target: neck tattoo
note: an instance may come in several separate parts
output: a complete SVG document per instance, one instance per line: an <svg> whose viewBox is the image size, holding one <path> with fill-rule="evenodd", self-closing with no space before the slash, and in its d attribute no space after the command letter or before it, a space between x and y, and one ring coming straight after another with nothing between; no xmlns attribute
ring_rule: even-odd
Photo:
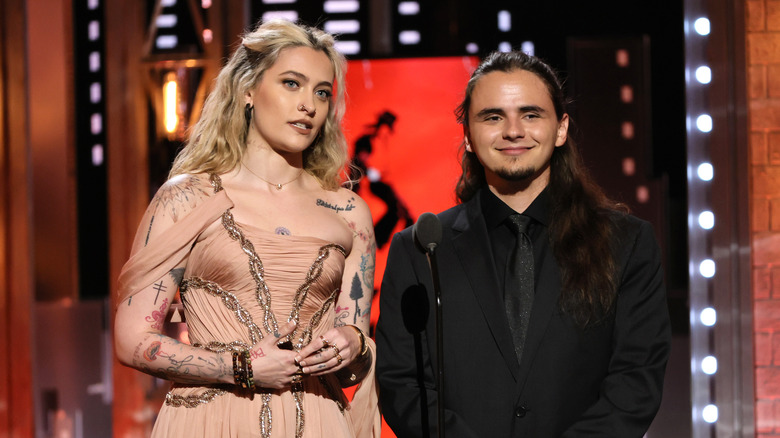
<svg viewBox="0 0 780 438"><path fill-rule="evenodd" d="M242 163L243 167L247 169L251 173L259 179L276 188L276 190L281 190L284 186L293 182L297 180L302 174L305 169L301 168L297 175L292 179L286 182L282 183L275 183L271 182L260 176L249 168L245 163Z"/></svg>

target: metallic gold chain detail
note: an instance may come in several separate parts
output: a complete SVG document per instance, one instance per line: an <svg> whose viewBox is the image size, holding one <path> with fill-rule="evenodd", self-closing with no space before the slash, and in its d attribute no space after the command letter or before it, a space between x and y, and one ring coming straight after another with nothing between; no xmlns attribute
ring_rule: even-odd
<svg viewBox="0 0 780 438"><path fill-rule="evenodd" d="M259 419L260 417L260 426L261 434L262 438L269 438L271 434L272 424L272 413L270 407L271 393L263 393L261 396L262 404Z"/></svg>
<svg viewBox="0 0 780 438"><path fill-rule="evenodd" d="M228 210L222 214L222 223L231 238L239 242L243 251L249 256L249 264L250 272L256 284L255 294L259 305L263 310L263 327L267 333L273 333L278 339L279 337L277 320L271 308L271 298L270 291L264 279L264 268L262 262L255 252L252 242L245 238L245 237L235 222L231 212Z"/></svg>
<svg viewBox="0 0 780 438"><path fill-rule="evenodd" d="M242 341L233 341L229 343L225 343L217 341L211 341L206 344L195 343L191 344L195 347L202 348L212 352L220 353L229 352L242 352L251 348L249 345Z"/></svg>
<svg viewBox="0 0 780 438"><path fill-rule="evenodd" d="M299 349L311 342L313 328L316 327L319 322L324 314L330 307L333 302L334 302L338 292L338 288L331 293L331 294L320 309L314 314L313 314L307 327L301 334L300 340Z"/></svg>
<svg viewBox="0 0 780 438"><path fill-rule="evenodd" d="M165 404L174 407L179 407L194 408L212 401L217 397L223 395L229 391L221 389L208 389L201 394L190 396L183 396L170 393L166 394Z"/></svg>
<svg viewBox="0 0 780 438"><path fill-rule="evenodd" d="M299 320L300 310L308 294L310 287L322 275L324 262L330 254L330 250L336 250L346 257L346 252L340 245L334 244L329 244L320 248L319 252L317 257L310 267L305 280L297 290L294 296L293 305L288 320L296 322L296 327ZM307 327L301 334L296 345L298 350L311 341L311 333L313 329L319 322L325 310L329 307L339 289L336 289L312 318ZM297 330L297 326L295 330L291 335L291 338L295 337Z"/></svg>
<svg viewBox="0 0 780 438"><path fill-rule="evenodd" d="M293 397L296 407L296 424L295 437L298 438L302 437L304 429L305 423L305 415L303 407L303 383L299 381L296 385L300 386L297 390L293 391Z"/></svg>
<svg viewBox="0 0 780 438"><path fill-rule="evenodd" d="M221 184L221 178L216 174L211 174L210 177L210 182L214 190L215 194L223 190L223 188Z"/></svg>
<svg viewBox="0 0 780 438"><path fill-rule="evenodd" d="M228 234L232 239L237 241L249 259L249 266L250 272L256 284L255 293L256 298L263 312L263 329L279 338L278 322L271 306L271 294L264 278L264 267L250 240L246 238L236 223L230 210L226 210L222 215L222 223ZM321 247L317 257L310 267L305 280L298 288L295 293L288 321L295 321L297 326L301 308L312 284L322 275L324 262L330 254L330 250L336 250L346 257L346 250L338 244L329 244ZM324 313L331 305L339 289L335 289L331 294L320 309L316 312L294 346L297 351L311 341L312 332L321 319ZM300 382L291 388L296 407L296 427L295 438L302 438L305 422L305 416L303 406L303 384ZM259 419L261 434L263 438L270 438L272 426L272 413L270 407L271 394L265 391L261 396L262 403ZM212 175L211 180L215 193L222 190L221 181L217 175ZM330 393L331 397L335 400L339 408L343 413L343 406L339 398ZM294 339L298 330L296 326L296 330L285 338L289 340ZM264 336L259 332L259 339ZM252 323L253 328L258 327ZM253 339L253 344L257 342Z"/></svg>
<svg viewBox="0 0 780 438"><path fill-rule="evenodd" d="M201 289L212 295L220 298L225 306L230 310L234 312L239 322L248 328L252 345L256 344L263 336L262 332L254 322L249 312L241 306L237 297L231 293L223 289L214 282L204 280L198 277L191 277L183 280L180 286L180 292L183 302L189 289L192 288Z"/></svg>

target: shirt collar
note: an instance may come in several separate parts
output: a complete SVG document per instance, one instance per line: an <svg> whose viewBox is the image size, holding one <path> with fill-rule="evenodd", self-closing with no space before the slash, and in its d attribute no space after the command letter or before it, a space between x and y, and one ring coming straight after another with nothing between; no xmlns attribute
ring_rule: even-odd
<svg viewBox="0 0 780 438"><path fill-rule="evenodd" d="M495 228L503 224L508 217L516 212L493 193L487 185L482 188L481 203L482 211L488 230ZM547 187L542 191L522 214L545 226L549 224L549 192Z"/></svg>

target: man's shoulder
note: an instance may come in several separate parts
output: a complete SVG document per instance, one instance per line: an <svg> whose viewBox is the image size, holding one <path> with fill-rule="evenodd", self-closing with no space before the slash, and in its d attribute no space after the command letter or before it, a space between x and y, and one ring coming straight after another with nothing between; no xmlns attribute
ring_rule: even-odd
<svg viewBox="0 0 780 438"><path fill-rule="evenodd" d="M466 203L458 204L443 211L436 214L442 227L444 234L450 228L451 228L456 221L466 210ZM413 232L414 226L410 226L396 233L398 237L396 238L413 240Z"/></svg>
<svg viewBox="0 0 780 438"><path fill-rule="evenodd" d="M646 220L625 212L610 212L610 220L614 228L613 237L613 244L625 251L629 251L633 249L638 245L641 247L651 244L657 244L654 227L650 222Z"/></svg>
<svg viewBox="0 0 780 438"><path fill-rule="evenodd" d="M446 223L450 224L454 222L460 215L464 213L467 208L468 203L460 203L441 212L436 215L442 223Z"/></svg>
<svg viewBox="0 0 780 438"><path fill-rule="evenodd" d="M645 227L649 227L652 225L648 221L627 212L613 210L608 213L613 226L619 231L631 233L635 233Z"/></svg>

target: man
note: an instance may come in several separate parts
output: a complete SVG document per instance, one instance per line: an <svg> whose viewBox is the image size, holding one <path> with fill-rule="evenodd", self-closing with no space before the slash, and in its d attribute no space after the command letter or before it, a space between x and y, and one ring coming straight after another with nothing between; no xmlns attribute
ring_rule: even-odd
<svg viewBox="0 0 780 438"><path fill-rule="evenodd" d="M560 82L551 68L536 58L519 52L490 54L473 73L457 115L464 129L462 175L456 191L461 204L438 215L444 234L436 250L442 298L445 436L449 437L642 437L658 410L671 337L659 250L650 224L625 213L618 204L612 203L588 176L568 135L569 121ZM410 228L393 237L381 290L377 342L377 373L384 418L399 437L437 436L436 340L432 278L426 257L415 245ZM524 230L513 230L511 224L524 221L530 222Z"/></svg>

